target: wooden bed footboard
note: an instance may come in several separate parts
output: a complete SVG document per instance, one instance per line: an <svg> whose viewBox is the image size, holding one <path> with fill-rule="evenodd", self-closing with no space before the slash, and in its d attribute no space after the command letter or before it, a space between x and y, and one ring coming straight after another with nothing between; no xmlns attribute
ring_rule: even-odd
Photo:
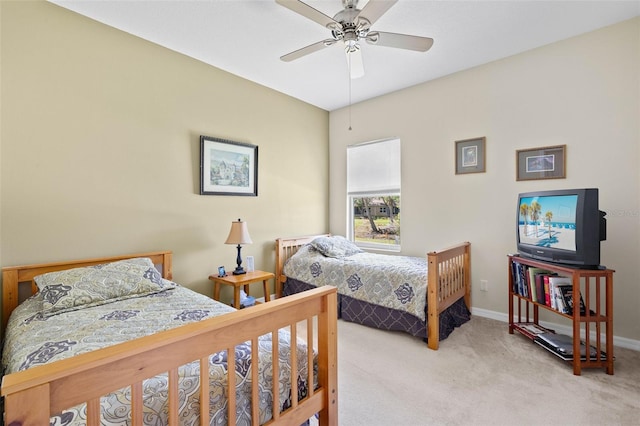
<svg viewBox="0 0 640 426"><path fill-rule="evenodd" d="M471 272L470 243L464 242L448 248L427 253L428 274L427 299L427 340L429 348L437 350L439 346L439 314L463 297L467 308L471 311ZM276 243L276 294L280 297L282 293L282 287L287 278L283 271L285 262L303 246L319 236L328 236L329 234L288 238L277 238Z"/></svg>
<svg viewBox="0 0 640 426"><path fill-rule="evenodd" d="M427 343L429 348L437 350L439 346L439 314L461 298L464 298L467 308L471 311L471 275L470 242L465 242L458 245L438 251L427 253L428 273L427 300Z"/></svg>
<svg viewBox="0 0 640 426"><path fill-rule="evenodd" d="M337 350L337 297L335 288L322 288L186 325L155 334L4 376L1 391L5 401L5 425L48 425L50 417L82 402L87 404L87 425L100 425L100 397L112 391L130 386L132 398L132 425L143 425L142 400L142 380L167 372L169 379L169 425L178 425L178 367L199 360L204 377L200 380L200 400L209 400L208 366L210 354L226 351L230 363L234 360L235 346L249 341L254 348L258 346L258 337L267 334L272 335L274 359L279 352L278 329L288 329L293 343L298 337L298 325L306 323L306 331L300 332L300 339L306 334L307 348L315 348L317 355L317 388L308 390L307 396L299 399L296 391L292 392L290 407L281 412L278 399L274 397L273 418L267 424L298 425L319 413L319 425L338 425ZM236 424L235 378L233 374L228 376L226 393L229 397L227 406L228 424ZM252 424L258 425L258 368L252 370L251 400ZM14 278L21 274L28 282L33 275L34 266L19 270L12 268L3 268L3 279L9 278L9 288L13 291ZM200 425L209 424L208 404L202 404L200 412ZM170 277L171 253L167 252L163 255L168 267L162 271ZM275 379L272 384L273 395L278 395L282 383ZM291 377L298 377L296 359L291 359ZM90 264L102 263L116 258L91 259ZM252 351L252 365L258 365L258 351ZM309 376L306 382L313 384L313 368L308 368ZM313 351L307 351L307 364L313 363ZM278 377L277 362L273 367L273 376ZM55 264L55 270L66 269L60 264ZM291 383L292 390L297 388L297 383ZM296 357L295 349L290 356Z"/></svg>

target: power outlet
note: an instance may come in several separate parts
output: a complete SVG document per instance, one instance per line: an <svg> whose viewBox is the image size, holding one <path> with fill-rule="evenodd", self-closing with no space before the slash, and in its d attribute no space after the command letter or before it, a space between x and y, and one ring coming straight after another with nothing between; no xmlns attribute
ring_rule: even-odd
<svg viewBox="0 0 640 426"><path fill-rule="evenodd" d="M486 280L481 280L480 283L480 290L483 291L488 291L488 281Z"/></svg>

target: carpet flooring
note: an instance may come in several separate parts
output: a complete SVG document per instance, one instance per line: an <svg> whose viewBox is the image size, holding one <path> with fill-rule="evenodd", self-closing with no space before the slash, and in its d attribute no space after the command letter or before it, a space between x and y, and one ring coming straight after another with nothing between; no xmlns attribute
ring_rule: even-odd
<svg viewBox="0 0 640 426"><path fill-rule="evenodd" d="M438 351L429 350L424 342L404 333L383 331L338 320L338 356L339 422L340 426L487 425L640 425L640 352L615 347L615 375L607 375L603 369L586 369L581 376L573 375L572 366L546 351L519 334L508 335L508 324L474 315L471 321L456 330L441 343Z"/></svg>

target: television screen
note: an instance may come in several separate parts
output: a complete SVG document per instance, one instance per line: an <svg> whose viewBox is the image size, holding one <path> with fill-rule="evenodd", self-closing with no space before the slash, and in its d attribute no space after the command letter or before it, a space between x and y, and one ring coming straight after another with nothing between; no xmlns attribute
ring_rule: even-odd
<svg viewBox="0 0 640 426"><path fill-rule="evenodd" d="M598 268L600 260L600 242L606 239L606 214L599 210L598 188L584 188L582 189L562 189L522 193L518 195L516 228L517 248L519 254L539 260L575 266L583 268Z"/></svg>
<svg viewBox="0 0 640 426"><path fill-rule="evenodd" d="M524 197L520 199L519 240L521 244L526 244L565 250L576 251L576 212L578 200L578 195L558 195L554 196L542 196Z"/></svg>

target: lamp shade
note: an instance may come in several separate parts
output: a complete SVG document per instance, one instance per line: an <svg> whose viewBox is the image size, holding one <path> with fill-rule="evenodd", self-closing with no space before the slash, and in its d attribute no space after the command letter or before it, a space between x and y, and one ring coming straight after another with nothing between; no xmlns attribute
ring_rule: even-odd
<svg viewBox="0 0 640 426"><path fill-rule="evenodd" d="M239 245L244 244L253 244L249 234L247 224L239 219L237 221L232 222L231 228L225 244L235 244Z"/></svg>

